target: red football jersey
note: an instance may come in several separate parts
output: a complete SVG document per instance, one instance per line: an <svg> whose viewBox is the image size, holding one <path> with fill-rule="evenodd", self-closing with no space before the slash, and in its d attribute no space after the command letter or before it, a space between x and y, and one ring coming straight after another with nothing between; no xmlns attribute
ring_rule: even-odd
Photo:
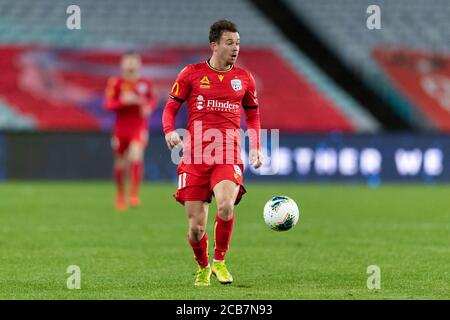
<svg viewBox="0 0 450 320"><path fill-rule="evenodd" d="M211 148L211 141L217 142L216 132L222 135L221 151L224 156L224 163L230 161L226 155L233 155L233 164L240 160L240 136L239 131L242 108L256 108L258 104L255 81L249 72L234 65L228 71L221 71L213 68L206 61L186 66L179 74L169 96L179 102L187 101L188 115L187 129L191 136L191 141L184 139L183 159L189 158L196 163L199 155L211 154L215 156L215 152L202 153L207 147ZM199 133L203 134L202 143L198 143L200 138Z"/></svg>
<svg viewBox="0 0 450 320"><path fill-rule="evenodd" d="M108 80L108 82L105 94L105 109L116 112L116 121L114 131L117 134L129 133L136 130L147 129L149 119L141 114L141 109L142 105L138 104L129 105L125 105L120 101L120 97L123 92L131 91L138 95L142 100L142 104L149 105L152 110L155 108L156 96L155 96L153 84L150 80L141 78L135 81L130 81L120 77L113 77Z"/></svg>

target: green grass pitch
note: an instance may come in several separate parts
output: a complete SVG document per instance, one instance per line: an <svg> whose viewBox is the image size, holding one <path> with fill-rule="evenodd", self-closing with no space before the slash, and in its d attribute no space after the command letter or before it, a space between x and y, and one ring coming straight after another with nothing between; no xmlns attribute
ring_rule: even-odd
<svg viewBox="0 0 450 320"><path fill-rule="evenodd" d="M211 287L195 288L193 283L196 267L191 249L187 242L187 221L182 206L172 200L175 184L145 184L141 190L143 206L121 215L113 210L113 183L8 182L0 184L0 299L446 299L450 298L450 207L449 202L450 186L387 185L374 189L361 185L247 184L248 193L236 208L236 223L227 262L235 280L232 285L222 286L213 277ZM267 199L278 194L284 194L296 199L301 211L299 223L294 229L283 233L272 231L263 223L262 209ZM68 265L78 265L81 271L81 290L69 290L66 286ZM381 290L368 290L367 285L369 265L378 265L381 271ZM215 208L214 204L210 208L208 228L211 258L213 252L212 231Z"/></svg>

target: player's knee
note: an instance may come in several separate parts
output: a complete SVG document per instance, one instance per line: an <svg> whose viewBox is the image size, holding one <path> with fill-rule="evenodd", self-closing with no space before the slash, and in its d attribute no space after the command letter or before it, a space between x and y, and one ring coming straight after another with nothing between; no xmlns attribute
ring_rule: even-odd
<svg viewBox="0 0 450 320"><path fill-rule="evenodd" d="M123 169L125 166L125 159L124 161L123 157L116 157L114 160L114 168L119 169Z"/></svg>
<svg viewBox="0 0 450 320"><path fill-rule="evenodd" d="M203 237L206 231L206 227L203 225L202 225L195 224L190 226L189 235L190 233L190 238L194 241L200 241Z"/></svg>
<svg viewBox="0 0 450 320"><path fill-rule="evenodd" d="M143 160L143 155L141 153L135 152L137 153L131 153L129 157L131 162L139 162Z"/></svg>
<svg viewBox="0 0 450 320"><path fill-rule="evenodd" d="M132 162L137 161L141 161L143 158L143 149L140 144L133 144L130 148L130 150L129 157Z"/></svg>
<svg viewBox="0 0 450 320"><path fill-rule="evenodd" d="M232 218L232 216L234 208L234 200L229 198L225 199L223 199L219 201L218 201L217 205L218 211L219 216L223 219L228 220Z"/></svg>

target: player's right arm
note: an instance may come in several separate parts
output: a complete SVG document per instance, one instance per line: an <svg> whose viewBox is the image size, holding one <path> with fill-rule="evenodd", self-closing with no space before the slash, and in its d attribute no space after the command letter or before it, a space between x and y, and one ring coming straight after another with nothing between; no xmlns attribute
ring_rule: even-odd
<svg viewBox="0 0 450 320"><path fill-rule="evenodd" d="M104 106L106 110L110 111L114 111L124 107L124 105L121 100L120 97L120 80L117 78L112 77L114 78L109 78L105 92Z"/></svg>
<svg viewBox="0 0 450 320"><path fill-rule="evenodd" d="M176 116L180 108L184 101L188 98L190 91L189 79L190 71L190 65L182 69L177 78L173 86L170 94L163 111L162 121L163 123L163 129L165 136L165 138L168 148L171 149L182 143L181 139L179 135L175 130L175 122Z"/></svg>

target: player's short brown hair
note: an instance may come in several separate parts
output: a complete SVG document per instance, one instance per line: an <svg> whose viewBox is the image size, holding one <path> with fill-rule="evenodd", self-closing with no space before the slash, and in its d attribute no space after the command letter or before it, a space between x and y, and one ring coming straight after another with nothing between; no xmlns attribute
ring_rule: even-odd
<svg viewBox="0 0 450 320"><path fill-rule="evenodd" d="M233 22L226 20L220 20L215 22L211 25L209 35L209 39L210 43L213 42L219 42L221 37L224 32L238 32L237 26Z"/></svg>
<svg viewBox="0 0 450 320"><path fill-rule="evenodd" d="M133 56L139 57L140 55L138 51L133 49L131 49L126 51L125 51L122 56L124 57Z"/></svg>

